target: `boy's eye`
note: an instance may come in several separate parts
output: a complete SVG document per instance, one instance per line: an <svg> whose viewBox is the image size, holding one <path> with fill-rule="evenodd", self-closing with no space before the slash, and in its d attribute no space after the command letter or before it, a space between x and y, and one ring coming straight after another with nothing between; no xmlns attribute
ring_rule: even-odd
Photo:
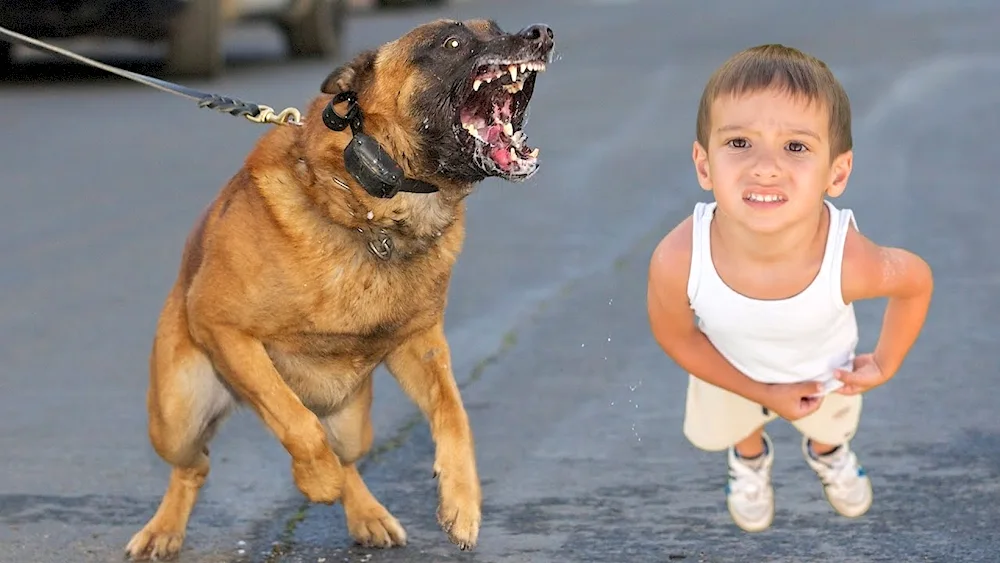
<svg viewBox="0 0 1000 563"><path fill-rule="evenodd" d="M795 152L804 152L806 149L805 145L801 143L792 141L788 145L788 150Z"/></svg>
<svg viewBox="0 0 1000 563"><path fill-rule="evenodd" d="M738 149L747 148L748 144L747 140L742 138L737 138L735 139L730 139L727 143L730 147Z"/></svg>

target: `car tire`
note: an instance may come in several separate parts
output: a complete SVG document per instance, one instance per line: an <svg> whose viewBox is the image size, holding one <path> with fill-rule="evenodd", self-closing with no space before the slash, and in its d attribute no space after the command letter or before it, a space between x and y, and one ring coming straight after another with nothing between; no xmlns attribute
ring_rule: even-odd
<svg viewBox="0 0 1000 563"><path fill-rule="evenodd" d="M338 56L341 50L344 24L347 11L347 0L310 0L307 9L284 20L281 24L284 30L291 58L330 58Z"/></svg>
<svg viewBox="0 0 1000 563"><path fill-rule="evenodd" d="M6 41L0 41L0 70L7 71L13 67L14 61L13 44Z"/></svg>
<svg viewBox="0 0 1000 563"><path fill-rule="evenodd" d="M215 77L224 70L225 58L222 47L223 16L222 11L222 2L218 0L189 0L171 23L168 41L167 70L168 74L208 78Z"/></svg>
<svg viewBox="0 0 1000 563"><path fill-rule="evenodd" d="M380 9L403 8L413 7L418 5L431 6L442 6L446 4L448 0L377 0L376 4Z"/></svg>

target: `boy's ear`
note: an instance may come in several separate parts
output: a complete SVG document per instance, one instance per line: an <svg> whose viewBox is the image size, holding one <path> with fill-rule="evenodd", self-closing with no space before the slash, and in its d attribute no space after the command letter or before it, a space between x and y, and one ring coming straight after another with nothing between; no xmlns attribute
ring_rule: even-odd
<svg viewBox="0 0 1000 563"><path fill-rule="evenodd" d="M835 158L831 166L829 185L826 192L829 196L835 198L842 195L846 188L853 166L853 151L848 150Z"/></svg>
<svg viewBox="0 0 1000 563"><path fill-rule="evenodd" d="M693 144L692 156L698 181L703 190L710 191L714 188L711 178L707 150L696 140Z"/></svg>

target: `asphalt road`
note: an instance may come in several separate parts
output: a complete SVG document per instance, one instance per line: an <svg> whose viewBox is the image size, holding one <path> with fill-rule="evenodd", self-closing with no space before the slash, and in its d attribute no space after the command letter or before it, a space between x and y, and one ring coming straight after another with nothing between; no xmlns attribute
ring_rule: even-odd
<svg viewBox="0 0 1000 563"><path fill-rule="evenodd" d="M453 7L456 17L490 16L511 29L542 21L554 27L561 56L539 80L527 132L545 160L541 172L526 186L487 181L470 200L469 239L455 274L447 320L456 369L475 432L485 503L480 545L474 553L458 553L434 523L433 447L424 422L384 372L376 382L376 451L363 469L370 488L409 530L410 546L385 552L351 546L339 506L307 506L290 480L287 455L248 412L232 417L213 444L213 473L193 516L182 561L312 562L787 561L994 561L1000 549L1000 404L995 393L1000 295L1000 225L989 226L1000 200L995 135L1000 122L1000 7L984 0L951 7L929 0L816 2L480 0ZM872 476L877 502L858 522L839 519L822 499L819 484L803 462L791 426L775 422L777 518L767 533L746 536L732 525L724 508L725 457L694 450L681 435L685 378L649 336L644 308L647 259L657 240L702 198L688 160L697 100L706 77L727 55L763 41L792 43L829 61L854 99L856 169L841 205L854 207L861 229L876 240L921 252L936 271L937 292L924 334L897 380L870 394L855 447ZM144 406L147 356L156 316L174 276L183 239L199 211L237 167L261 130L243 121L197 109L185 100L61 64L30 66L0 85L0 562L116 561L127 539L151 517L166 483L167 469L148 446ZM253 29L232 34L233 68L223 80L195 86L281 107L305 105L331 65L284 63L276 34ZM360 16L349 25L349 51L375 45L447 10ZM863 348L877 337L880 302L859 306Z"/></svg>

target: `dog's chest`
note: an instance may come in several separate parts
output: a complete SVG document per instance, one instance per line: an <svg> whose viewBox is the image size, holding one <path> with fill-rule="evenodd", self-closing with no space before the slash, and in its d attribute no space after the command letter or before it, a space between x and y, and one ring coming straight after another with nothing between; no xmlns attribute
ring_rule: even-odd
<svg viewBox="0 0 1000 563"><path fill-rule="evenodd" d="M409 276L387 274L384 267L342 265L332 268L321 285L322 289L296 307L300 318L286 330L272 336L265 344L272 361L287 383L308 407L318 414L333 412L394 348L415 332L430 327L441 318L446 284L439 275L426 277L415 271L408 271Z"/></svg>
<svg viewBox="0 0 1000 563"><path fill-rule="evenodd" d="M379 362L386 353L415 331L429 327L440 319L444 307L450 269L446 264L430 261L397 262L356 256L351 259L334 263L313 273L311 287L303 292L287 321L287 328L274 336L274 350L286 356L347 362L357 369L363 369Z"/></svg>

